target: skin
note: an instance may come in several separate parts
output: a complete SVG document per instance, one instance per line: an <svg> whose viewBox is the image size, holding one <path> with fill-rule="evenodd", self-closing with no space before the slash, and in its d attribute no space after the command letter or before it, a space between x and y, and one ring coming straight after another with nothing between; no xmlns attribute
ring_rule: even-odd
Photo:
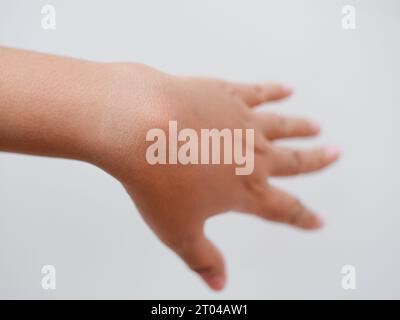
<svg viewBox="0 0 400 320"><path fill-rule="evenodd" d="M254 108L262 104L287 98L293 91L279 84L248 84L232 83L217 79L171 76L141 64L127 63L97 63L5 48L0 49L0 149L4 151L73 159L89 162L108 172L122 183L150 227L164 243L181 257L192 270L199 274L212 290L221 290L226 282L224 259L216 247L204 236L204 224L208 218L231 210L254 215L267 220L291 225L297 228L312 230L322 227L322 220L302 204L298 199L268 183L268 177L289 176L319 171L339 159L339 150L333 146L308 150L294 150L280 146L275 141L283 138L316 136L320 127L310 120L267 113L254 112ZM161 128L168 132L168 120L177 120L180 128L192 128L198 131L202 128L255 129L255 165L253 173L247 176L235 175L235 165L150 165L145 159L146 149L150 143L145 141L148 129Z"/></svg>

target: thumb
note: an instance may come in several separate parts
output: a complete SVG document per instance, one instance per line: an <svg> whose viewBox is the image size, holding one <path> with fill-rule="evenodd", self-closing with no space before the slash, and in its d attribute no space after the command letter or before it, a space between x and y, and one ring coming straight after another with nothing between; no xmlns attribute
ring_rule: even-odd
<svg viewBox="0 0 400 320"><path fill-rule="evenodd" d="M195 236L191 236L187 239L181 242L179 246L175 250L191 269L200 275L210 288L218 291L224 288L226 280L226 276L223 256L221 254L214 244L205 237L203 230L202 230Z"/></svg>

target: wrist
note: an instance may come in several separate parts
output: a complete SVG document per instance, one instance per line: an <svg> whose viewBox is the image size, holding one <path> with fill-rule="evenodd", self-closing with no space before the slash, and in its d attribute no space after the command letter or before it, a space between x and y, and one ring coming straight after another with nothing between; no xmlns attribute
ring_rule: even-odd
<svg viewBox="0 0 400 320"><path fill-rule="evenodd" d="M113 99L115 101L117 76L112 63L99 63L89 62L91 65L85 81L86 88L84 94L78 98L79 111L75 121L78 128L75 133L75 145L74 147L77 152L75 158L97 165L101 165L104 156L107 152L109 145L109 138L111 133L108 127L108 115L113 106Z"/></svg>
<svg viewBox="0 0 400 320"><path fill-rule="evenodd" d="M124 176L132 174L131 170L125 172L126 164L134 162L139 166L140 154L145 154L144 147L146 127L150 125L149 121L153 118L149 107L157 94L162 85L158 83L159 73L145 65L133 63L107 63L98 65L101 81L93 87L94 91L93 97L96 101L96 94L98 97L96 103L93 103L93 108L86 117L93 132L89 135L83 135L79 138L82 144L88 145L84 160L100 167L121 180Z"/></svg>

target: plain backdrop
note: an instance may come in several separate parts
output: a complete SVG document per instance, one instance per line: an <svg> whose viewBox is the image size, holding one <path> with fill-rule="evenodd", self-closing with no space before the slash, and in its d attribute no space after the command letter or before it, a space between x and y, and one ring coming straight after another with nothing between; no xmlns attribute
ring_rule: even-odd
<svg viewBox="0 0 400 320"><path fill-rule="evenodd" d="M171 252L161 244L144 223L120 184L114 179L94 166L74 161L0 153L0 298L133 298L137 299L154 298L268 299L273 298L400 298L400 235L400 172L399 129L400 107L400 2L396 0L257 0L245 1L223 0L148 0L144 1L54 0L0 0L0 45L27 49L99 61L139 61L173 74L207 75L248 82L272 80L292 85L297 93L288 102L262 107L287 114L308 116L323 124L323 134L315 141L292 141L289 145L306 146L332 144L342 147L343 157L338 164L320 174L276 180L276 184L300 196L302 200L324 216L327 222L326 229L316 233L307 233L239 214L229 213L210 220L206 232L225 254L229 277L228 287L221 293L213 293ZM48 264L55 265L57 274L57 290L43 290L41 268ZM355 5L357 16L357 30L342 29L342 6ZM54 5L56 10L56 30L43 30L41 8L47 4ZM356 290L343 290L341 268L349 264L356 268Z"/></svg>

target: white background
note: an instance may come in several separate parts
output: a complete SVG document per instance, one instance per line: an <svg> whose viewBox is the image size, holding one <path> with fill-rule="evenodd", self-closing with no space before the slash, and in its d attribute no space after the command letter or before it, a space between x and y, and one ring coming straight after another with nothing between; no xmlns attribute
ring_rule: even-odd
<svg viewBox="0 0 400 320"><path fill-rule="evenodd" d="M267 108L287 114L307 115L323 124L322 138L300 145L337 144L343 149L343 157L337 165L317 175L280 180L274 182L295 193L327 219L327 227L321 232L307 233L232 213L210 220L206 231L225 254L230 280L225 291L219 294L211 292L175 255L164 247L145 225L119 183L95 167L79 162L0 153L0 298L257 298L400 298L399 252L400 176L399 128L400 108L400 2L396 0L276 0L272 1L194 0L99 1L55 0L0 0L0 45L22 48L100 61L140 61L170 73L214 76L243 81L281 81L295 87L296 94L290 101ZM41 266L53 264L57 271L57 290L47 292L41 288ZM357 272L357 290L346 291L341 288L341 267L346 264L355 265ZM357 30L348 32L341 28L341 9L348 3L357 8ZM41 7L46 4L54 4L57 14L57 30L41 29Z"/></svg>

